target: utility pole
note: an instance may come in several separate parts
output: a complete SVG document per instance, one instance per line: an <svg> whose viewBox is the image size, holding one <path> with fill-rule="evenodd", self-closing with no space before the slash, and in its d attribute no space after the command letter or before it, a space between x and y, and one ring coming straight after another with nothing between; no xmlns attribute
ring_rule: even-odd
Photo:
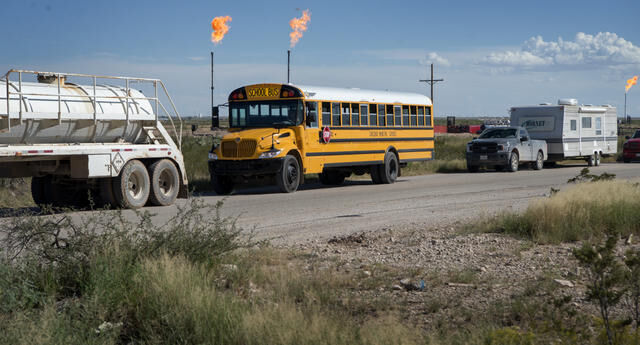
<svg viewBox="0 0 640 345"><path fill-rule="evenodd" d="M444 81L444 79L434 79L434 66L432 62L430 66L431 68L431 79L419 80L419 82L425 82L429 84L430 86L430 93L432 105L434 102L433 97L433 92L434 84L438 82Z"/></svg>

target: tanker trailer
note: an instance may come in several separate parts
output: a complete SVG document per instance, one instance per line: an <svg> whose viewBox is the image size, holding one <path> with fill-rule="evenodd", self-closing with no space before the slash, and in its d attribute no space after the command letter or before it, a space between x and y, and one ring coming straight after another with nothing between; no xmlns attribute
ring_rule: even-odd
<svg viewBox="0 0 640 345"><path fill-rule="evenodd" d="M31 190L34 201L40 205L85 207L91 199L98 205L109 205L126 208L137 208L147 205L167 206L173 203L178 197L186 198L188 183L181 149L182 120L161 80L154 79L104 76L20 70L9 70L0 81L0 177L31 177ZM169 120L176 137L175 142L159 120L159 110ZM144 84L153 90L153 96L147 96L130 86ZM89 80L89 85L72 84L71 79ZM169 102L169 112L161 99ZM30 78L35 81L23 81Z"/></svg>

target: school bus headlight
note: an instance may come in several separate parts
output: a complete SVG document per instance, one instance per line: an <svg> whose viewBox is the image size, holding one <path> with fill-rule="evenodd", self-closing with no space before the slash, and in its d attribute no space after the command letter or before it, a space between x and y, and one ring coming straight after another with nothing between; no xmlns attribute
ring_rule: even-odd
<svg viewBox="0 0 640 345"><path fill-rule="evenodd" d="M217 160L218 158L218 157L215 153L211 152L209 152L208 155L208 159L211 160Z"/></svg>
<svg viewBox="0 0 640 345"><path fill-rule="evenodd" d="M264 152L258 157L261 159L266 159L273 158L279 155L282 151L283 150L271 150L269 151Z"/></svg>

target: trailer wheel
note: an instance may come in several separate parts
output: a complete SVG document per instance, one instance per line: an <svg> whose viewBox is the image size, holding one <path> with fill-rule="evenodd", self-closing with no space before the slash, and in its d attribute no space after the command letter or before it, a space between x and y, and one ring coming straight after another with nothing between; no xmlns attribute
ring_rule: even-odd
<svg viewBox="0 0 640 345"><path fill-rule="evenodd" d="M595 163L594 161L595 166L600 166L601 162L601 156L598 151L594 154L595 158Z"/></svg>
<svg viewBox="0 0 640 345"><path fill-rule="evenodd" d="M154 162L149 168L149 172L151 180L151 191L149 196L149 200L152 205L159 206L168 206L174 203L177 197L180 183L178 170L174 164L168 158Z"/></svg>
<svg viewBox="0 0 640 345"><path fill-rule="evenodd" d="M50 204L51 202L46 192L47 185L51 184L51 176L43 176L41 177L32 177L31 184L31 193L35 204L39 206L42 205Z"/></svg>
<svg viewBox="0 0 640 345"><path fill-rule="evenodd" d="M234 189L234 184L231 178L226 176L217 175L211 174L210 178L212 186L217 195L228 195L232 193Z"/></svg>
<svg viewBox="0 0 640 345"><path fill-rule="evenodd" d="M590 155L587 159L587 163L589 167L590 165L590 167L595 165L595 154Z"/></svg>
<svg viewBox="0 0 640 345"><path fill-rule="evenodd" d="M281 169L276 175L276 180L277 184L282 192L286 193L290 193L294 192L298 189L300 182L300 165L297 159L292 155L288 155L284 158Z"/></svg>
<svg viewBox="0 0 640 345"><path fill-rule="evenodd" d="M507 167L510 172L517 172L519 167L519 157L517 153L516 152L512 152L509 159L509 163Z"/></svg>
<svg viewBox="0 0 640 345"><path fill-rule="evenodd" d="M372 182L375 184L381 184L382 182L380 175L380 165L373 165L372 167L371 165L370 171Z"/></svg>
<svg viewBox="0 0 640 345"><path fill-rule="evenodd" d="M534 164L533 168L536 170L542 170L544 166L544 156L542 152L540 150L537 155L537 158Z"/></svg>
<svg viewBox="0 0 640 345"><path fill-rule="evenodd" d="M123 208L131 208L131 209L143 207L147 202L150 192L150 179L146 168L144 164L138 160L130 160L124 167L118 177L114 178L113 190L116 201Z"/></svg>
<svg viewBox="0 0 640 345"><path fill-rule="evenodd" d="M390 184L394 183L399 175L399 171L400 167L399 166L397 157L394 153L389 151L385 155L384 164L380 168L379 172L381 180L383 184Z"/></svg>

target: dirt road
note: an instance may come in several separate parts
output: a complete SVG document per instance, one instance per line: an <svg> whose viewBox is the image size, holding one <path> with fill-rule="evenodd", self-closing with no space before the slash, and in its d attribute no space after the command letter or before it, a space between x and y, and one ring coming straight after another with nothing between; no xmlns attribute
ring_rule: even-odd
<svg viewBox="0 0 640 345"><path fill-rule="evenodd" d="M355 232L414 225L424 227L436 225L440 226L504 210L524 208L531 199L548 195L551 187L560 188L567 186L567 179L576 176L585 165L577 163L575 166L547 169L541 171L523 170L516 173L486 172L482 173L440 174L410 177L401 177L394 185L374 185L368 180L347 181L344 185L337 187L328 187L317 184L306 185L296 193L288 194L279 193L276 188L270 187L247 189L225 198L218 196L202 196L207 203L215 203L224 198L223 215L238 216L238 224L246 228L255 227L256 235L261 238L278 238L277 242L295 243L315 239L324 239L339 235ZM606 172L615 174L621 179L640 177L640 164L604 164L590 170L597 175ZM158 218L163 219L173 213L167 208L151 208L152 212L159 213Z"/></svg>

